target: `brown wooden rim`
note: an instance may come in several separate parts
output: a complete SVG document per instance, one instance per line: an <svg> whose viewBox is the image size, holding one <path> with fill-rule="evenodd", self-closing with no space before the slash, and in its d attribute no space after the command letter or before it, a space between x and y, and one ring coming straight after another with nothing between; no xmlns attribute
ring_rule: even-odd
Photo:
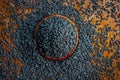
<svg viewBox="0 0 120 80"><path fill-rule="evenodd" d="M68 18L62 15L58 14L54 14L50 15L42 19L35 28L34 33L34 37L36 45L36 48L38 51L39 47L36 40L36 35L38 28L39 30L39 25L40 25L46 20L52 17L59 17L66 20L72 24L75 28L76 32L76 43L70 51L70 52L61 57L57 58L45 55L45 54L41 52L39 53L43 58L54 61L61 61L67 59L71 56L73 55L74 51L75 51L78 44L78 28L75 24L74 22L73 22Z"/></svg>

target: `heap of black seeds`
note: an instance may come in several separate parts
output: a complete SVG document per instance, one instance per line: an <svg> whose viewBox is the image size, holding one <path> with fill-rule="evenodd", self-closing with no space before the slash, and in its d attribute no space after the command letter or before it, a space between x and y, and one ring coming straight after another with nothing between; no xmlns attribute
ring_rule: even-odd
<svg viewBox="0 0 120 80"><path fill-rule="evenodd" d="M50 18L42 23L43 24L39 25L38 24L39 28L37 32L37 39L36 37L37 45L38 43L40 50L39 48L39 53L42 52L46 55L48 55L52 57L59 57L63 56L71 51L71 50L75 44L76 40L76 31L74 26L69 22L64 19L57 17L52 17Z"/></svg>

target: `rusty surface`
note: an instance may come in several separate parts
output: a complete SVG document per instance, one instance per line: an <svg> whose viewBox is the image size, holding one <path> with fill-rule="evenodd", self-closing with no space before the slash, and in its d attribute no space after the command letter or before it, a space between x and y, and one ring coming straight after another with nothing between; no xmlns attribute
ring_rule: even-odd
<svg viewBox="0 0 120 80"><path fill-rule="evenodd" d="M0 79L5 80L19 80L18 76L31 73L32 74L34 74L34 79L30 80L35 80L40 79L44 80L48 79L52 80L60 78L62 79L62 75L67 80L74 79L69 76L68 76L70 73L65 75L64 76L64 72L56 78L55 75L51 75L53 76L47 78L47 73L37 72L37 67L29 66L31 63L35 63L37 64L39 60L34 61L36 62L28 62L23 58L26 58L23 53L25 53L24 46L23 48L19 48L16 35L20 34L19 32L21 28L23 26L27 28L29 28L29 26L24 26L25 22L23 21L29 21L25 23L29 24L30 23L32 27L31 29L35 29L33 27L37 25L37 24L41 19L45 17L47 12L44 13L46 14L41 16L43 17L40 17L36 14L44 14L39 11L44 11L44 6L48 7L48 11L53 9L53 12L49 12L48 14L53 14L53 13L65 15L69 18L74 22L75 22L78 27L81 26L79 23L81 19L83 24L90 25L91 29L93 29L94 33L95 34L93 34L89 33L92 31L87 31L89 35L90 34L91 34L91 44L92 52L89 52L87 55L89 59L88 61L90 66L94 68L96 68L98 75L93 77L87 78L87 80L91 79L110 80L119 80L120 78L120 1L118 0L62 0L64 1L58 0L57 1L51 0L25 0L21 0L17 2L14 0L8 1L10 0L1 0L0 3L0 73L5 73L4 74L4 76L2 76L3 74L0 75ZM76 13L72 15L68 14L71 13L66 11L66 12L59 9L56 11L56 7L62 7L66 9L73 9L73 13ZM27 66L34 69L35 70L28 73L27 73L23 70L21 70ZM38 16L38 18L33 17L33 23L26 19L30 19L31 15ZM73 56L80 55L86 52L83 52L79 53L79 47L76 52ZM42 64L49 63L49 61L46 61L40 57L41 61ZM78 74L76 74L77 80L80 75L81 79L85 80L79 72ZM92 71L90 70L88 74L87 72L84 76L88 75L94 75ZM31 52L28 49L28 55L30 53L34 53L34 50ZM38 73L41 73L42 77L40 78L39 79ZM73 72L76 69L71 67L70 66L70 71L72 68ZM69 60L74 62L74 61L73 57ZM75 62L81 63L79 59ZM54 61L52 64L50 61L50 65L54 65ZM28 57L29 59L36 58L36 57L29 58L29 55ZM53 6L57 6L51 8L49 7L55 5ZM54 74L54 70L50 72ZM25 79L30 79L30 78L26 78L28 77L27 75ZM75 19L80 17L80 20ZM86 28L83 29L87 29L87 25L83 27L86 27ZM71 75L75 73L71 72ZM64 70L60 67L62 69L59 69L63 71ZM80 65L78 65L78 70ZM24 79L25 77L20 77ZM35 47L33 46L32 50ZM83 60L86 62L86 59ZM67 64L66 62L66 66L68 66ZM73 65L75 64L71 64L71 66ZM26 44L23 43L25 46ZM81 28L78 29L81 30ZM81 40L81 38L78 39ZM24 38L23 41L24 43ZM87 42L89 41L84 41ZM22 26L21 25L22 22ZM22 46L22 42L21 45Z"/></svg>

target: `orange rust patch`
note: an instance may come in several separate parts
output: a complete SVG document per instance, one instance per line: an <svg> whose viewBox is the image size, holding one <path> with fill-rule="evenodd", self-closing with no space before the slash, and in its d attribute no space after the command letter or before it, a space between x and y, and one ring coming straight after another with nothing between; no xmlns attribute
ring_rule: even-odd
<svg viewBox="0 0 120 80"><path fill-rule="evenodd" d="M9 49L7 44L4 44L3 47L4 51L8 51Z"/></svg>
<svg viewBox="0 0 120 80"><path fill-rule="evenodd" d="M1 20L0 27L0 40L2 43L1 42L0 47L1 45L4 51L4 53L2 54L9 53L7 57L0 57L0 60L5 62L2 64L2 67L8 67L10 66L6 63L8 62L12 61L11 60L10 56L12 52L11 49L12 51L15 47L15 45L12 38L11 36L10 38L11 34L15 33L18 28L18 26L16 22L16 20L13 20L15 19L8 17L12 14L14 14L14 11L11 11L10 7L13 7L14 9L17 13L18 14L17 10L12 1L7 2L9 1L7 0L1 0L0 3L0 22ZM18 59L16 59L15 63L12 64L14 65L18 64L17 65L16 69L17 68L19 67L20 69L25 65L22 63L22 59L21 61ZM10 70L6 71L8 75L16 71L17 73L18 71L12 69L8 69ZM15 23L16 24L11 27L10 28L8 23L10 22L10 21ZM8 80L11 80L11 78L8 78ZM5 31L5 30L9 30L10 31ZM13 58L12 59L13 61Z"/></svg>
<svg viewBox="0 0 120 80"><path fill-rule="evenodd" d="M95 25L95 27L91 27L98 33L100 33L96 35L92 35L93 40L97 41L98 42L93 42L92 44L93 52L89 55L92 57L91 61L90 61L92 65L98 66L98 68L100 72L100 79L103 80L112 80L114 77L114 80L116 80L120 79L119 75L117 74L120 74L120 70L118 68L118 59L113 59L112 65L110 66L106 66L106 62L102 61L105 59L103 58L108 58L106 59L111 60L114 56L117 51L118 51L118 46L119 48L120 44L115 44L119 42L117 41L120 41L120 34L119 17L118 19L117 17L119 13L120 3L116 1L112 1L108 0L98 1L96 2L99 7L100 8L96 8L98 9L91 14L93 15L86 14L85 11L87 11L88 6L92 12L93 8L93 5L97 5L91 2L93 1L87 0L85 0L84 4L80 5L76 7L75 5L78 1L80 4L79 0L74 0L76 1L73 5L75 9L79 11L82 14L80 14L83 18L83 19L86 23L89 22L93 25ZM114 6L110 7L108 7L105 5L109 3L113 3L115 7L115 10L117 11L113 12L111 11L113 7ZM94 55L100 53L98 52L102 52L101 57L100 56L97 60L95 59L94 61ZM100 38L101 33L102 34L105 33L104 36L106 36L106 38ZM113 70L113 71L108 77L107 73L111 70ZM102 72L102 67L106 67L107 69L103 71ZM109 27L109 31L106 31L106 29L108 29ZM79 9L83 9L84 10L79 10ZM99 15L98 12L101 12ZM103 48L106 48L104 51ZM95 49L96 47L97 49L97 50ZM107 13L110 12L112 13ZM116 18L114 18L115 16ZM104 10L105 9L107 10ZM101 42L102 41L104 42Z"/></svg>
<svg viewBox="0 0 120 80"><path fill-rule="evenodd" d="M19 27L16 25L14 25L13 28L16 29Z"/></svg>
<svg viewBox="0 0 120 80"><path fill-rule="evenodd" d="M35 9L28 8L24 8L24 14L29 14L35 10Z"/></svg>
<svg viewBox="0 0 120 80"><path fill-rule="evenodd" d="M80 7L79 6L78 4L77 6L77 2L78 1L74 0L72 3L75 9L78 10L79 10Z"/></svg>
<svg viewBox="0 0 120 80"><path fill-rule="evenodd" d="M110 59L113 55L114 57L114 53L112 52L104 51L103 55L104 57Z"/></svg>
<svg viewBox="0 0 120 80"><path fill-rule="evenodd" d="M108 14L105 10L102 14L102 18L106 18Z"/></svg>
<svg viewBox="0 0 120 80"><path fill-rule="evenodd" d="M20 67L24 67L24 64L22 63L22 59L12 59L12 63L18 65Z"/></svg>
<svg viewBox="0 0 120 80"><path fill-rule="evenodd" d="M0 13L2 15L4 15L0 17L0 20L6 25L0 24L1 28L0 26L0 31L1 33L3 29L9 29L9 25L8 24L10 20L9 16L14 13L11 11L10 10L10 5L8 4L9 3L3 0L1 1L0 2L0 7L2 11ZM4 51L8 51L9 50L8 45L4 40L6 40L8 43L13 44L12 38L8 37L11 35L8 33L3 33L1 34L0 32L0 41L1 39L4 44L3 47ZM3 38L4 38L4 39L3 40Z"/></svg>
<svg viewBox="0 0 120 80"><path fill-rule="evenodd" d="M28 8L24 8L23 14L24 12L23 19L26 19L26 14L29 14L37 10L38 9Z"/></svg>
<svg viewBox="0 0 120 80"><path fill-rule="evenodd" d="M17 66L16 69L18 75L20 75L22 73L21 68L25 66L25 63L24 65L22 59L17 59L13 58L12 60L12 64L16 65Z"/></svg>
<svg viewBox="0 0 120 80"><path fill-rule="evenodd" d="M91 1L89 0L85 0L85 4L84 2L83 7L85 10L88 6L88 4L89 6Z"/></svg>

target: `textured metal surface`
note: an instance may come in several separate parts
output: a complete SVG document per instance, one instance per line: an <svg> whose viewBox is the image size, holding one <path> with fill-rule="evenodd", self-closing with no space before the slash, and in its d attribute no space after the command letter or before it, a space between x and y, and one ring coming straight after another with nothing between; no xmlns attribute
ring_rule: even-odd
<svg viewBox="0 0 120 80"><path fill-rule="evenodd" d="M0 80L119 80L120 78L120 0L1 0L0 3ZM79 36L79 43L73 55L69 59L62 61L58 61L56 62L47 60L40 56L35 48L34 37L34 32L35 28L42 19L51 14L59 14L65 16L75 23L78 28ZM58 47L51 48L50 46L49 51L54 51L59 53L56 54L59 54L70 49L70 48L66 48L66 39L63 39L64 35L62 34L66 32L74 34L75 30L71 28L70 23L66 24L68 22L58 18L56 24L52 18L46 23L50 23L50 26L47 26L48 30L51 30L51 32L56 32L56 34L47 34L50 38L55 37L53 41L50 39L51 42L47 42L52 44L52 42L56 45L62 46L60 51ZM71 43L70 47L73 46L74 42L75 42L72 35L68 34L70 39L67 43ZM44 32L45 27L41 32L42 35L48 31ZM58 24L58 29L57 27L52 30L52 27L57 26ZM62 26L65 28L60 28L61 24L65 24ZM68 32L68 26L71 30Z"/></svg>
<svg viewBox="0 0 120 80"><path fill-rule="evenodd" d="M71 56L72 56L77 47L78 43L78 37L79 39L78 31L78 27L68 18L62 15L57 14L53 14L51 15L50 15L46 17L38 23L38 24L35 28L34 32L34 36L36 45L36 50L38 50L38 53L46 59L56 61L62 61L69 58Z"/></svg>

